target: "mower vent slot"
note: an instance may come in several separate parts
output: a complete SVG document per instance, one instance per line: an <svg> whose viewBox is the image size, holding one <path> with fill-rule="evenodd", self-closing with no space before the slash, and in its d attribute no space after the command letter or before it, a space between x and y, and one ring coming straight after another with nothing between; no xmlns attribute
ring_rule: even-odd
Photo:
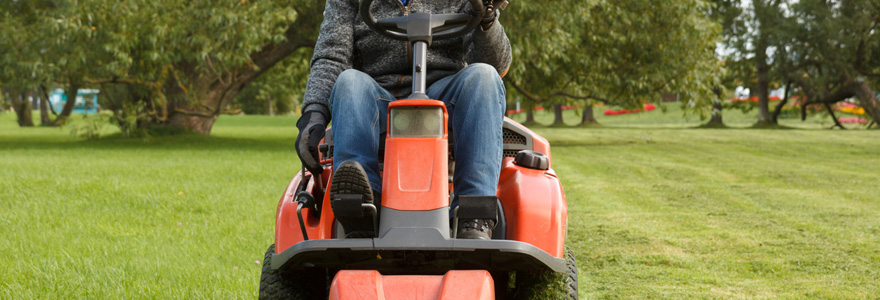
<svg viewBox="0 0 880 300"><path fill-rule="evenodd" d="M511 130L504 127L503 132L503 143L506 144L527 145L527 141L526 137Z"/></svg>
<svg viewBox="0 0 880 300"><path fill-rule="evenodd" d="M515 157L518 152L522 150L533 150L532 137L527 129L525 129L520 125L509 119L505 119L502 128L503 157Z"/></svg>

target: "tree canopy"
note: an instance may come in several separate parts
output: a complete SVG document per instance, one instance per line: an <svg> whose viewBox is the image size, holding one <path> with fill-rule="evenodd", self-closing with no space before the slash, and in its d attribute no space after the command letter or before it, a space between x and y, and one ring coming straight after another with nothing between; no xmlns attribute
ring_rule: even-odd
<svg viewBox="0 0 880 300"><path fill-rule="evenodd" d="M759 125L775 125L775 118L771 118L769 112L768 87L773 84L789 86L807 99L800 102L803 116L809 104L824 104L830 113L830 105L854 96L874 120L880 119L880 104L874 91L880 88L880 23L880 2L868 0L825 1L821 0L756 0L746 3L730 0L715 0L717 10L723 25L723 42L729 51L726 55L727 64L739 83L753 89L759 99Z"/></svg>
<svg viewBox="0 0 880 300"><path fill-rule="evenodd" d="M661 92L680 93L705 115L709 110L705 107L719 67L713 53L718 27L708 16L709 4L699 0L653 1L597 1L563 0L547 2L514 2L502 18L513 45L515 61L507 81L522 98L540 105L544 103L588 103L599 102L634 107L659 98Z"/></svg>
<svg viewBox="0 0 880 300"><path fill-rule="evenodd" d="M72 0L68 1L11 1L1 7L0 48L16 50L0 53L0 83L7 87L24 87L49 82L75 89L86 85L99 86L114 98L103 104L114 111L121 125L138 129L155 123L184 127L197 132L208 133L217 116L243 87L297 49L313 45L323 6L322 1L245 1L179 0L159 1Z"/></svg>

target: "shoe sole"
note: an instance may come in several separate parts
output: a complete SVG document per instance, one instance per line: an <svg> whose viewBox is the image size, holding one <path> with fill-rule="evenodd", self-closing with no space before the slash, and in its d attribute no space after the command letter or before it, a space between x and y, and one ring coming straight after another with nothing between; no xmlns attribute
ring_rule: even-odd
<svg viewBox="0 0 880 300"><path fill-rule="evenodd" d="M362 167L358 164L354 162L343 162L334 173L330 190L331 196L339 194L345 194L364 195L365 199L364 203L374 203L372 191L367 177ZM373 220L371 215L365 210L363 218L336 218L342 226L347 238L369 238L375 236L375 230L373 227ZM331 207L334 205L331 200Z"/></svg>

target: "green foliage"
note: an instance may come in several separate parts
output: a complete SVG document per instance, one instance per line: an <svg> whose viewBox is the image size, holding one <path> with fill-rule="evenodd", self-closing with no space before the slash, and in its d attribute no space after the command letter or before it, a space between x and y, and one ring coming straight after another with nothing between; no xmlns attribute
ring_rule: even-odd
<svg viewBox="0 0 880 300"><path fill-rule="evenodd" d="M12 105L10 100L6 99L4 93L0 92L0 112L5 112L11 109Z"/></svg>
<svg viewBox="0 0 880 300"><path fill-rule="evenodd" d="M99 138L106 130L106 126L109 125L112 117L109 113L101 113L99 114L90 115L86 114L82 115L82 119L78 121L74 120L70 120L66 125L70 130L71 136L92 140Z"/></svg>
<svg viewBox="0 0 880 300"><path fill-rule="evenodd" d="M239 108L246 114L269 114L268 106L271 101L273 115L287 115L300 106L301 101L309 71L309 61L313 52L313 48L301 48L266 72L258 79L247 86L236 98L233 106Z"/></svg>
<svg viewBox="0 0 880 300"><path fill-rule="evenodd" d="M204 68L219 74L249 63L251 54L267 44L284 41L285 25L295 21L296 14L287 1L186 1L182 0L162 1L137 0L133 1L92 0L79 2L64 9L46 9L40 19L44 23L62 22L61 27L44 24L36 24L35 30L50 28L41 38L53 38L65 42L48 48L59 52L82 56L81 63L94 72L95 78L122 78L147 82L154 82L168 77L166 66L190 61L197 68Z"/></svg>
<svg viewBox="0 0 880 300"><path fill-rule="evenodd" d="M706 15L709 6L701 0L680 0L676 1L580 1L521 2L512 3L501 19L506 28L514 49L514 62L507 82L521 93L514 94L514 99L523 98L537 102L570 103L580 100L620 104L629 107L640 107L642 103L657 100L661 91L680 93L699 109L708 103L718 66L713 56L715 36L718 28Z"/></svg>
<svg viewBox="0 0 880 300"><path fill-rule="evenodd" d="M58 83L67 86L92 86L104 88L114 85L133 94L112 100L109 109L117 113L121 119L136 118L138 123L165 123L174 114L193 110L192 114L217 114L230 99L211 94L235 93L234 86L247 83L298 47L308 46L310 40L298 34L311 34L318 29L308 27L293 33L288 27L304 18L315 24L321 16L312 12L323 7L323 1L171 0L167 1L134 0L126 1L106 0L64 1L20 1L4 2L0 7L0 55L0 87L13 87L18 90L30 89L41 84Z"/></svg>
<svg viewBox="0 0 880 300"><path fill-rule="evenodd" d="M745 43L743 37L743 33L747 31L745 20L742 16L743 12L740 6L741 1L737 0L711 0L712 5L710 6L709 15L712 19L720 25L720 37L718 42L724 46L720 49L716 49L716 54L721 60L717 76L718 91L722 94L721 98L725 98L725 95L729 93L737 87L743 85L743 80L739 75L752 69L745 67L741 64L738 64L739 60L728 60L731 56L731 52L741 48Z"/></svg>
<svg viewBox="0 0 880 300"><path fill-rule="evenodd" d="M866 77L877 77L880 70L880 3L868 0L841 1L840 3L829 3L825 1L805 0L791 4L792 14L786 27L782 28L788 35L784 45L786 52L780 51L779 59L790 70L796 73L805 84L815 88L820 95L832 91L836 84L840 84L841 78L861 76ZM880 84L873 87L880 88Z"/></svg>
<svg viewBox="0 0 880 300"><path fill-rule="evenodd" d="M720 21L723 27L725 49L730 50L726 55L726 65L738 84L754 89L758 82L759 74L767 74L769 85L779 87L790 81L796 89L794 94L807 96L809 102L837 102L857 95L861 104L876 118L880 103L870 90L880 89L880 54L880 7L880 2L869 0L834 1L809 0L801 1L779 0L760 0L745 2L726 0L715 0L714 16ZM761 71L761 63L766 64L766 69Z"/></svg>

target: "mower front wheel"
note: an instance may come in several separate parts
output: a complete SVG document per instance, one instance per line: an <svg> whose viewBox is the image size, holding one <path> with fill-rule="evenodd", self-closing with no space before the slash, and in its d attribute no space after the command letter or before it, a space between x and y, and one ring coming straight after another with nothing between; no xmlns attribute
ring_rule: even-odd
<svg viewBox="0 0 880 300"><path fill-rule="evenodd" d="M567 272L563 273L556 273L551 271L539 272L530 272L518 271L515 275L515 288L514 299L528 299L533 300L538 299L557 300L555 299L578 300L578 279L576 261L574 254L569 248L565 250L566 255Z"/></svg>
<svg viewBox="0 0 880 300"><path fill-rule="evenodd" d="M293 269L284 267L279 269L271 269L271 260L272 256L275 252L275 245L273 244L267 249L262 266L262 273L260 279L259 300L304 299L326 299L329 286L328 274L326 269Z"/></svg>

